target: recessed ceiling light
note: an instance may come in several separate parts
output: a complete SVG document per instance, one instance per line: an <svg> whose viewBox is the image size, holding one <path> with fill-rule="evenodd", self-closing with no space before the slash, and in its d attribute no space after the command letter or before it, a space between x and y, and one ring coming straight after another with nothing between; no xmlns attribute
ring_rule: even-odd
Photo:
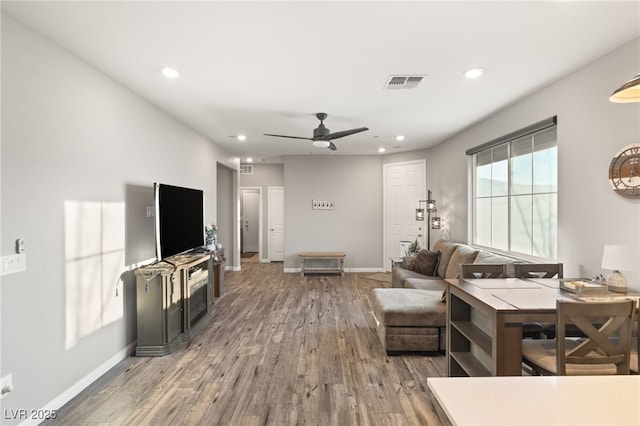
<svg viewBox="0 0 640 426"><path fill-rule="evenodd" d="M164 76L168 78L174 79L179 77L179 73L176 69L169 67L163 67L161 71Z"/></svg>
<svg viewBox="0 0 640 426"><path fill-rule="evenodd" d="M240 134L237 137L237 139L240 141L245 141L247 139L246 135Z"/></svg>
<svg viewBox="0 0 640 426"><path fill-rule="evenodd" d="M395 138L396 141L403 141L405 138L405 136L403 135L397 135Z"/></svg>
<svg viewBox="0 0 640 426"><path fill-rule="evenodd" d="M387 150L383 147L380 147L378 150L379 153L383 153Z"/></svg>
<svg viewBox="0 0 640 426"><path fill-rule="evenodd" d="M252 163L254 161L253 158L249 157L248 157L246 161L249 163Z"/></svg>
<svg viewBox="0 0 640 426"><path fill-rule="evenodd" d="M467 79L476 79L480 77L483 73L485 69L481 67L475 67L477 68L472 68L466 71L465 72L464 74Z"/></svg>

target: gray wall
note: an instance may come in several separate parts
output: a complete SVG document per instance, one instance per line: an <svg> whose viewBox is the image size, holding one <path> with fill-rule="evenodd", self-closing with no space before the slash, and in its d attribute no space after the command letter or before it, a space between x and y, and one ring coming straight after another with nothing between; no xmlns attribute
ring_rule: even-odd
<svg viewBox="0 0 640 426"><path fill-rule="evenodd" d="M262 260L268 260L268 240L269 236L268 219L268 187L273 186L284 186L284 164L253 164L253 174L244 174L240 175L240 187L258 187L262 188L262 205L263 209L262 228ZM286 198L286 190L285 195Z"/></svg>
<svg viewBox="0 0 640 426"><path fill-rule="evenodd" d="M346 253L345 268L355 268L359 270L376 270L382 268L382 165L380 156L316 156L285 156L284 170L285 184L285 269L294 269L299 267L297 253L303 251L342 251ZM335 210L312 210L312 199L335 201Z"/></svg>
<svg viewBox="0 0 640 426"><path fill-rule="evenodd" d="M216 222L216 161L237 169L239 161L104 75L28 30L7 16L2 15L2 156L1 250L3 255L14 253L14 240L22 237L26 242L27 268L25 272L1 277L1 375L12 373L15 390L2 400L3 409L39 409L56 399L60 403L73 389L80 390L99 373L124 357L136 337L134 281L130 266L149 257L153 236L144 234L148 224L145 208L154 181L204 189L205 193L207 223ZM101 205L118 206L129 219L120 221L113 234L125 235L125 222L129 226L119 267L114 270L116 278L112 283L97 276L77 280L93 292L102 291L106 299L122 313L69 344L69 331L65 318L70 313L96 314L82 300L72 304L67 285L71 277L66 251L81 241L65 241L65 233L76 223L70 223L64 207L70 202L88 206ZM76 267L74 273L87 272ZM105 241L111 236L103 232Z"/></svg>
<svg viewBox="0 0 640 426"><path fill-rule="evenodd" d="M640 67L640 40L635 40L486 119L431 150L427 156L427 180L436 197L442 200L439 208L445 220L452 239L459 241L468 241L467 207L467 172L465 150L554 115L558 115L558 145L559 191L558 246L559 260L565 264L565 277L591 276L604 271L600 269L603 246L608 243L628 245L635 264L634 270L625 273L631 287L640 290L640 200L622 198L610 189L607 178L610 161L619 149L628 144L640 142L640 104L616 104L609 102L608 98L612 91L637 74Z"/></svg>

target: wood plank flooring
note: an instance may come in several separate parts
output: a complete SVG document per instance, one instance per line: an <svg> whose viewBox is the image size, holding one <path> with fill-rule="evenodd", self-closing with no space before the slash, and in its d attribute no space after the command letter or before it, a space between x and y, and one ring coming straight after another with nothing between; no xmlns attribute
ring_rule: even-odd
<svg viewBox="0 0 640 426"><path fill-rule="evenodd" d="M128 357L58 411L58 418L45 424L82 425L431 425L449 424L427 386L426 378L445 375L445 357L440 354L413 354L387 356L377 336L370 310L371 289L389 284L367 278L365 273L347 273L343 276L302 276L282 273L282 264L251 263L244 265L241 272L227 272L225 277L226 295L216 303L212 319L174 353L164 357L143 358Z"/></svg>

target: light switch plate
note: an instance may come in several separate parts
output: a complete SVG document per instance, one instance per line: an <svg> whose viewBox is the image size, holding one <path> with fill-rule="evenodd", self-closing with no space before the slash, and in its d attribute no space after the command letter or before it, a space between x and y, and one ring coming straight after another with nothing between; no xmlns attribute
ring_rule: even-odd
<svg viewBox="0 0 640 426"><path fill-rule="evenodd" d="M1 276L22 272L26 270L26 253L17 254L2 256L1 269Z"/></svg>

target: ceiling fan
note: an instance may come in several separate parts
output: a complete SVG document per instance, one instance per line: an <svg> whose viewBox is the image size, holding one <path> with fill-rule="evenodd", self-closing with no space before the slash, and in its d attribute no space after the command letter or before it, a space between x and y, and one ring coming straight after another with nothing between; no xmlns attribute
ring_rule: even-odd
<svg viewBox="0 0 640 426"><path fill-rule="evenodd" d="M324 126L323 122L327 117L327 113L317 113L316 117L321 121L318 127L313 130L313 138L282 135L272 134L263 134L267 136L283 137L287 138L309 140L313 141L313 146L321 148L328 148L334 151L338 148L333 144L332 140L369 130L367 127L363 127L359 128L331 133L329 129Z"/></svg>

